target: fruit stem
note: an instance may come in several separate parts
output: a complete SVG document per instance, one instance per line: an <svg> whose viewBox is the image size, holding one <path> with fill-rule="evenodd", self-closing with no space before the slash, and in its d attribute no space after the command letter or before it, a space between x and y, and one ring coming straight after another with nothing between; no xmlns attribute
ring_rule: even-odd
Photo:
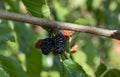
<svg viewBox="0 0 120 77"><path fill-rule="evenodd" d="M69 53L70 52L71 44L71 37L70 37L65 40L67 40L66 51L67 52Z"/></svg>

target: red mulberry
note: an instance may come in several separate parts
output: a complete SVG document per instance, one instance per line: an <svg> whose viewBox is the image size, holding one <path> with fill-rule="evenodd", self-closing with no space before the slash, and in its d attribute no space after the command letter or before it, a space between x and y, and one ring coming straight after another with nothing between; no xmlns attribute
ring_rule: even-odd
<svg viewBox="0 0 120 77"><path fill-rule="evenodd" d="M74 31L68 30L63 30L63 33L64 37L68 38L69 37L72 35L73 35Z"/></svg>

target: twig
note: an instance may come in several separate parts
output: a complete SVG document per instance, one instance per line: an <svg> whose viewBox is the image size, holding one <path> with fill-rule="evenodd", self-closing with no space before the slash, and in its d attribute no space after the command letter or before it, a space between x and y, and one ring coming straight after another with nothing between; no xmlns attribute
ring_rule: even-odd
<svg viewBox="0 0 120 77"><path fill-rule="evenodd" d="M38 18L30 16L23 15L15 13L8 12L4 11L0 11L0 18L5 19L17 21L22 22L28 23L36 25L43 26L55 29L59 29L70 30L81 32L93 34L107 37L118 39L120 40L120 30L110 30L99 28L87 26L75 24L63 22L48 20L40 18Z"/></svg>

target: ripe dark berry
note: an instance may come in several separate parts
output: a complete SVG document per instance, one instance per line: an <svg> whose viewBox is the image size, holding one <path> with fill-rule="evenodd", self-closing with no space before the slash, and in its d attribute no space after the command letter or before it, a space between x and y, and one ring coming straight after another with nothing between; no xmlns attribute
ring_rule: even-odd
<svg viewBox="0 0 120 77"><path fill-rule="evenodd" d="M62 33L61 32L57 32L56 36L54 38L54 51L53 52L57 54L62 54L66 49L66 40Z"/></svg>
<svg viewBox="0 0 120 77"><path fill-rule="evenodd" d="M54 43L52 38L48 38L41 40L41 42L40 47L42 51L42 52L44 55L48 55L52 49L53 47L53 45Z"/></svg>

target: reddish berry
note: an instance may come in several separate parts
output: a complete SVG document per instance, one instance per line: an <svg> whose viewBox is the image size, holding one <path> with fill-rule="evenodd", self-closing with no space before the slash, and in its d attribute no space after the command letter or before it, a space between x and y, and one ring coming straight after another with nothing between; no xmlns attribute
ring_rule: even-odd
<svg viewBox="0 0 120 77"><path fill-rule="evenodd" d="M33 25L33 27L37 33L39 33L41 29L41 27L37 25Z"/></svg>
<svg viewBox="0 0 120 77"><path fill-rule="evenodd" d="M72 46L70 51L73 53L77 51L78 47L78 45L76 44Z"/></svg>
<svg viewBox="0 0 120 77"><path fill-rule="evenodd" d="M63 30L63 35L67 38L71 36L74 32L75 31L67 30Z"/></svg>
<svg viewBox="0 0 120 77"><path fill-rule="evenodd" d="M38 40L35 44L35 48L39 48L38 49L40 48L41 40Z"/></svg>

